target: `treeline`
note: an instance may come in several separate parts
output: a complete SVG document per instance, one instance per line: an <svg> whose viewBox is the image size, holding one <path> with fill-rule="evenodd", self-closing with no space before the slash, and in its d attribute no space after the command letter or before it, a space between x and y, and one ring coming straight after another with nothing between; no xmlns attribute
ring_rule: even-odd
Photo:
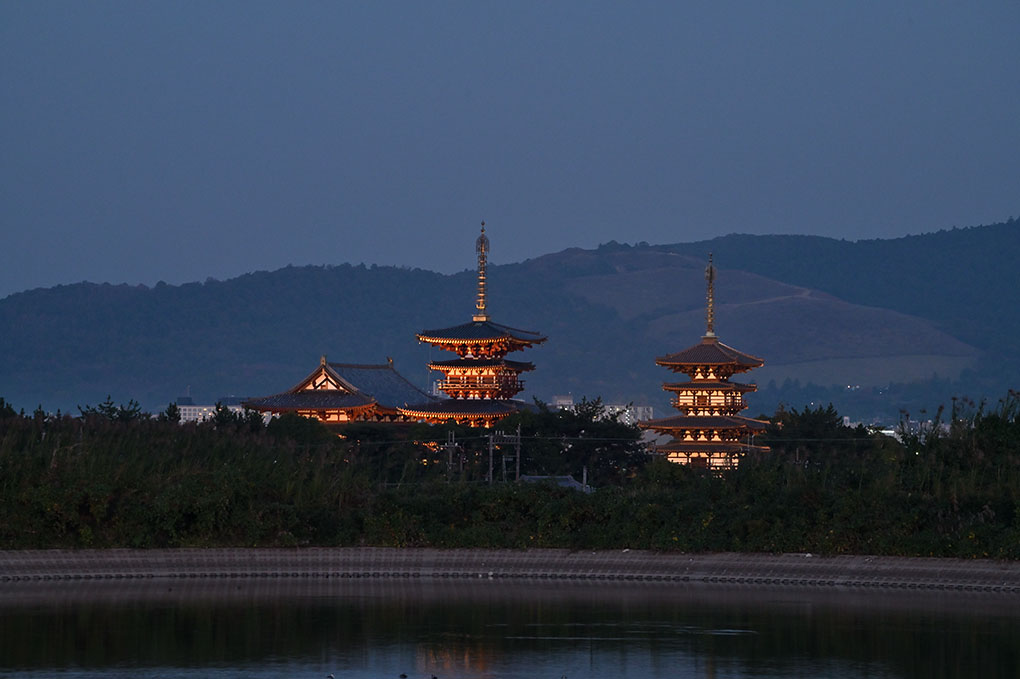
<svg viewBox="0 0 1020 679"><path fill-rule="evenodd" d="M374 546L629 548L658 550L840 553L1020 558L1020 394L1011 392L992 408L958 401L927 430L901 433L902 442L861 428L846 428L834 408L779 410L765 441L772 451L746 458L737 470L721 474L675 465L645 453L638 430L606 417L600 402L584 402L573 413L538 409L501 422L503 432L521 434L521 467L524 474L587 474L595 492L585 493L548 484L502 482L503 458L513 444L492 445L495 483L488 484L490 432L445 426L359 424L337 433L314 421L290 415L264 424L256 414L237 415L223 408L208 423L179 423L174 407L152 418L132 404L85 407L78 416L18 413L0 398L0 549L109 547L260 546Z"/></svg>

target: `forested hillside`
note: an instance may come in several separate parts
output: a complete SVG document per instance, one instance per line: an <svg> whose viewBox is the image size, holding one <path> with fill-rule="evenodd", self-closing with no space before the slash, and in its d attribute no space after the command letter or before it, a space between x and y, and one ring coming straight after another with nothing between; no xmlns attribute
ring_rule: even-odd
<svg viewBox="0 0 1020 679"><path fill-rule="evenodd" d="M900 409L934 408L954 394L978 398L1017 386L1019 371L1015 339L1020 328L1020 293L1013 282L1020 249L1020 222L1011 222L886 241L849 242L793 236L729 236L702 243L656 246L607 244L595 250L574 249L490 269L490 311L497 322L544 333L550 341L519 356L538 367L526 376L526 398L568 393L667 408L660 384L670 376L654 364L655 357L696 343L704 331L704 260L711 250L718 268L716 329L723 341L765 359L766 367L749 375L763 388L749 398L754 412L772 412L780 401L795 406L831 400L850 416L895 418ZM230 280L153 287L83 283L14 294L0 301L0 396L31 411L38 403L51 411L114 397L157 410L189 388L199 402L230 395L262 395L285 390L310 371L323 353L333 361L379 363L394 357L398 370L421 387L428 386L429 348L415 342L416 331L466 322L473 312L474 272L446 276L424 270L342 264L253 273ZM464 266L473 265L473 251L465 244Z"/></svg>
<svg viewBox="0 0 1020 679"><path fill-rule="evenodd" d="M1020 265L1020 220L1012 218L1005 222L981 227L960 228L888 240L847 241L807 236L763 236L733 235L702 242L669 246L671 251L702 257L712 251L729 267L754 272L773 279L829 293L848 302L898 311L932 320L958 339L983 349L1016 352L1020 326L1020 286L1015 284L1016 270Z"/></svg>

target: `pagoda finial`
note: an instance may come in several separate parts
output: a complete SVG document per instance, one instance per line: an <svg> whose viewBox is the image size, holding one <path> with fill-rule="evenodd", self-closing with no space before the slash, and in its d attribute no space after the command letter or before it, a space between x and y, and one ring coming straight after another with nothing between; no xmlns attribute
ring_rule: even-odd
<svg viewBox="0 0 1020 679"><path fill-rule="evenodd" d="M473 317L473 321L479 322L488 321L489 317L486 310L486 274L487 254L489 250L489 241L485 233L485 222L481 221L481 234L476 241L476 251L478 255L478 289L476 303L477 312Z"/></svg>
<svg viewBox="0 0 1020 679"><path fill-rule="evenodd" d="M706 314L707 330L705 336L707 338L715 338L714 327L714 289L715 271L712 253L709 253L708 265L705 271L705 275L707 283L707 310Z"/></svg>

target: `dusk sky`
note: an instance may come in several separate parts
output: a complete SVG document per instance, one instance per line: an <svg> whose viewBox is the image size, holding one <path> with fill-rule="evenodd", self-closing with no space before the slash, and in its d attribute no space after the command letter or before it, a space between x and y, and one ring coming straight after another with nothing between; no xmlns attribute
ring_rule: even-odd
<svg viewBox="0 0 1020 679"><path fill-rule="evenodd" d="M178 283L301 264L378 263L451 272L471 267L478 223L487 220L496 265L602 241L680 243L732 233L801 233L851 239L887 237L995 222L1020 214L1020 2L728 2L714 3L568 2L33 2L0 2L0 297L25 289L74 282Z"/></svg>

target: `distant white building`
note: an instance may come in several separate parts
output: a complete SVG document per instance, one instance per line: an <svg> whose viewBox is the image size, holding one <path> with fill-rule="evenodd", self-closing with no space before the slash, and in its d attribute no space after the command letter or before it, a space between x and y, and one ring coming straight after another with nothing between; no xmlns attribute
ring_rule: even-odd
<svg viewBox="0 0 1020 679"><path fill-rule="evenodd" d="M642 406L615 404L603 404L606 414L610 416L615 415L622 424L633 425L640 421L654 419L653 406ZM575 405L572 395L554 395L548 404L551 409L572 409Z"/></svg>
<svg viewBox="0 0 1020 679"><path fill-rule="evenodd" d="M607 404L605 407L607 414L618 414L618 421L628 425L634 425L641 421L650 420L654 418L653 407L649 406Z"/></svg>
<svg viewBox="0 0 1020 679"><path fill-rule="evenodd" d="M189 396L178 397L176 402L181 418L181 422L203 422L213 417L216 411L216 404L206 405L195 404L193 398ZM241 404L244 398L234 397L223 397L217 402L222 406L235 413L240 414L246 410Z"/></svg>

